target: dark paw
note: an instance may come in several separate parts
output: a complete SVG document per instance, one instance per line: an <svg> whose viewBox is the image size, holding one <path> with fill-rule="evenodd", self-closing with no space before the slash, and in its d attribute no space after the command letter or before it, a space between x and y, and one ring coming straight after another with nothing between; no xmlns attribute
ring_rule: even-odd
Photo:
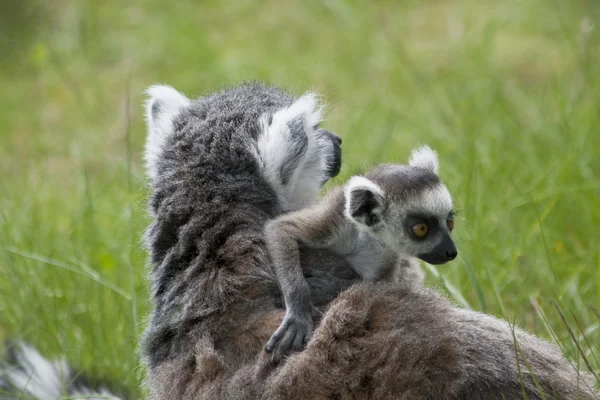
<svg viewBox="0 0 600 400"><path fill-rule="evenodd" d="M309 312L308 315L299 316L291 315L287 315L280 326L270 339L265 347L265 351L272 354L273 361L279 361L287 354L294 351L299 351L305 348L312 335L313 327L313 315Z"/></svg>

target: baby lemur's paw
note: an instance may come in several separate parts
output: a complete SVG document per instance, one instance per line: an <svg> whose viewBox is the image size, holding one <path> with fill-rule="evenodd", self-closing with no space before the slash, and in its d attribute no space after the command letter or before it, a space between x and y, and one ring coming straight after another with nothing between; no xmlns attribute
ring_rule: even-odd
<svg viewBox="0 0 600 400"><path fill-rule="evenodd" d="M272 354L272 361L277 362L282 360L284 356L293 351L299 351L305 348L312 335L314 325L313 318L318 317L319 311L311 307L311 311L297 315L287 313L282 323L270 339L265 347L265 351Z"/></svg>

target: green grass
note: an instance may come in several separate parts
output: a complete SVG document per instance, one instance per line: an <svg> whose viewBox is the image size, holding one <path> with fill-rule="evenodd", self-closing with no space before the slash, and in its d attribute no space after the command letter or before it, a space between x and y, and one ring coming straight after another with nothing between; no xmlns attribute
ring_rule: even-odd
<svg viewBox="0 0 600 400"><path fill-rule="evenodd" d="M440 286L460 305L496 315L550 340L556 340L580 368L586 369L581 351L596 371L600 368L600 73L600 4L592 0L550 0L328 1L298 3L275 1L196 2L59 0L50 3L32 0L10 10L12 24L0 24L0 88L0 338L18 338L33 343L50 356L65 353L73 363L94 375L110 378L137 392L144 373L136 349L149 307L144 253L139 239L148 221L145 208L146 192L141 154L145 135L141 105L143 90L152 83L168 83L192 97L247 79L260 79L300 92L313 89L325 95L331 106L325 126L344 137L344 164L338 185L352 173L381 162L406 161L411 148L426 142L440 152L441 174L455 198L460 213L455 232L460 251L459 260L431 271L427 283ZM554 300L571 328L566 328Z"/></svg>

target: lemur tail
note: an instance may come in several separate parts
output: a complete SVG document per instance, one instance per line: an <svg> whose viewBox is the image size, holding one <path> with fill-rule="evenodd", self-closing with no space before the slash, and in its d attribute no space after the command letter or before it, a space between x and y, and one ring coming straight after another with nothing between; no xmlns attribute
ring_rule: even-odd
<svg viewBox="0 0 600 400"><path fill-rule="evenodd" d="M33 399L46 400L69 399L87 399L91 400L102 399L111 399L115 400L124 398L114 394L109 390L107 385L92 386L79 374L74 374L64 358L51 361L45 358L33 347L25 344L21 343L10 346L4 359L0 360L0 400Z"/></svg>

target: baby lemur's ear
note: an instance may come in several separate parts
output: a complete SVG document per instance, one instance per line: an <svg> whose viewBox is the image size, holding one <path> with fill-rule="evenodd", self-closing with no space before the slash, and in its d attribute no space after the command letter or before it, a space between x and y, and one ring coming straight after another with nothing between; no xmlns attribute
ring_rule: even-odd
<svg viewBox="0 0 600 400"><path fill-rule="evenodd" d="M437 153L428 146L423 146L413 150L411 156L409 160L409 165L429 170L437 175L438 174L439 164Z"/></svg>
<svg viewBox="0 0 600 400"><path fill-rule="evenodd" d="M384 207L384 192L377 184L366 178L361 176L356 176L351 178L344 188L345 196L345 216L364 228L374 228L382 222L382 215Z"/></svg>

